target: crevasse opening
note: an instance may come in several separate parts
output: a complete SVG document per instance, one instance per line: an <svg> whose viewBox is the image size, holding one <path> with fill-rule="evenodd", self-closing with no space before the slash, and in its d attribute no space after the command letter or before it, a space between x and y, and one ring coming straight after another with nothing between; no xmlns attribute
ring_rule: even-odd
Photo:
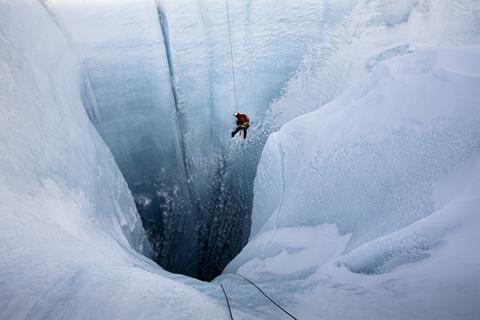
<svg viewBox="0 0 480 320"><path fill-rule="evenodd" d="M277 126L265 120L268 103L280 94L281 88L301 61L301 56L308 46L312 31L306 28L304 38L299 41L297 47L290 48L289 42L271 42L272 38L293 38L292 26L303 19L303 11L291 17L287 9L273 5L251 8L251 4L233 4L231 10L236 18L231 20L233 61L230 54L229 37L224 2L201 5L194 10L184 5L161 1L147 3L147 7L97 4L92 7L92 12L109 14L110 20L96 20L87 9L76 11L74 6L51 3L56 19L65 22L64 27L81 53L83 76L82 98L90 119L108 146L129 186L153 249L151 258L168 271L180 273L208 281L219 275L247 242L250 232L253 189L256 167L264 144L269 133ZM237 111L234 102L231 66L232 61L237 72L239 108L252 118L252 133L245 141L239 137L231 140L230 133L235 123L233 113ZM255 20L269 15L272 9L278 12L277 18L283 33L266 29L268 22ZM92 39L82 39L82 33L90 21L98 36L92 45ZM123 22L136 20L132 28L125 28ZM318 15L322 13L322 5L313 6ZM313 26L315 19L313 15L306 22ZM248 30L251 23L258 24L258 28ZM264 75L257 72L258 68L264 69Z"/></svg>
<svg viewBox="0 0 480 320"><path fill-rule="evenodd" d="M208 280L220 274L224 268L246 244L250 234L253 188L257 164L268 136L291 119L315 109L334 98L347 87L348 83L373 69L384 60L412 53L415 41L421 42L426 35L415 35L410 42L395 35L400 28L422 18L429 6L412 1L401 5L360 5L355 1L312 1L304 6L244 3L233 3L231 9L232 20L228 21L224 2L200 2L193 8L187 4L168 1L146 1L136 5L127 1L114 4L100 2L80 7L53 2L47 6L55 20L70 38L81 58L83 82L82 99L92 122L110 149L129 186L153 249L152 258L166 270ZM236 110L232 85L231 62L237 75L239 109L252 117L252 132L247 140L231 139L229 135L234 122L232 115ZM384 43L369 42L369 29L387 30L377 35ZM311 81L321 88L315 97L304 89ZM231 28L233 60L230 55L228 23ZM349 29L355 29L354 42L350 38ZM252 231L257 232L260 224L255 223ZM93 39L87 35L94 31L97 36Z"/></svg>

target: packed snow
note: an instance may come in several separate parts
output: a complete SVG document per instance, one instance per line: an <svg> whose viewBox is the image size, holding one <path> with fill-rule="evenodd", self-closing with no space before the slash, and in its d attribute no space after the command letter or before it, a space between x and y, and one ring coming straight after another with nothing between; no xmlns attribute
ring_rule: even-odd
<svg viewBox="0 0 480 320"><path fill-rule="evenodd" d="M228 310L219 283L223 284L230 299L234 319L284 319L288 318L240 275L247 276L298 319L474 319L480 318L480 255L475 246L480 240L480 34L480 3L475 0L417 0L229 1L239 107L253 118L248 140L229 140L234 104L224 0L134 0L64 1L0 0L0 187L0 319L229 319ZM212 277L248 242L219 278L208 283L164 271L150 257L181 273Z"/></svg>

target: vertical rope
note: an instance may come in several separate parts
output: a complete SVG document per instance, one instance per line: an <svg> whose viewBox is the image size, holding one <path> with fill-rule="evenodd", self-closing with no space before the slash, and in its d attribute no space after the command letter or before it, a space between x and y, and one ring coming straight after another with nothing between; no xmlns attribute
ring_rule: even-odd
<svg viewBox="0 0 480 320"><path fill-rule="evenodd" d="M226 294L224 287L222 283L220 283L221 288L222 290L227 303L227 306L229 311L230 319L233 320L233 317L230 305L229 300Z"/></svg>
<svg viewBox="0 0 480 320"><path fill-rule="evenodd" d="M234 95L235 105L235 111L238 112L238 102L237 95L236 80L234 64L233 52L232 39L231 27L230 22L230 18L228 0L225 0L226 10L227 16L227 20L229 36L230 55L231 65L231 70L233 82Z"/></svg>

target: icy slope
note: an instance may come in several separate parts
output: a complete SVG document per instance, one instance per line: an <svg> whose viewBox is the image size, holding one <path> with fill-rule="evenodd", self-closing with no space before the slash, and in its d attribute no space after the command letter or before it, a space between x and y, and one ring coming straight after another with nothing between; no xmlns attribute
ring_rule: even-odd
<svg viewBox="0 0 480 320"><path fill-rule="evenodd" d="M250 242L227 268L226 273L235 271L253 278L278 297L301 318L310 319L322 318L347 319L354 317L369 319L476 319L480 313L477 301L480 296L480 256L475 248L478 240L480 197L480 46L423 50L381 63L365 78L332 102L318 110L289 122L278 132L271 136L263 152L256 179L252 234ZM239 280L226 276L233 283Z"/></svg>
<svg viewBox="0 0 480 320"><path fill-rule="evenodd" d="M0 2L0 113L0 256L0 319L154 319L220 319L225 311L221 306L196 290L168 278L166 273L138 253L148 249L144 244L145 236L129 190L109 151L90 122L81 103L78 62L68 42L41 5L35 1Z"/></svg>
<svg viewBox="0 0 480 320"><path fill-rule="evenodd" d="M252 229L254 235L261 227L268 228L290 225L316 224L320 222L336 222L342 231L354 232L354 243L368 240L382 233L395 230L432 212L435 207L434 201L426 201L426 195L431 194L432 182L450 168L470 155L478 146L478 109L476 91L478 84L476 69L478 62L476 48L464 49L426 50L381 64L365 79L334 102L314 113L303 116L287 124L277 133L273 134L265 148L256 181L256 200ZM301 213L294 209L299 206L303 209Z"/></svg>
<svg viewBox="0 0 480 320"><path fill-rule="evenodd" d="M181 128L178 122L163 37L154 2L129 0L114 1L102 0L75 2L56 0L48 0L46 6L71 40L83 66L82 82L82 99L92 122L110 149L142 211L144 225L153 243L155 252L164 254L157 259L165 268L172 268L173 261L184 262L174 271L194 274L195 264L191 253L197 251L195 242L191 241L196 219L196 209L187 180Z"/></svg>

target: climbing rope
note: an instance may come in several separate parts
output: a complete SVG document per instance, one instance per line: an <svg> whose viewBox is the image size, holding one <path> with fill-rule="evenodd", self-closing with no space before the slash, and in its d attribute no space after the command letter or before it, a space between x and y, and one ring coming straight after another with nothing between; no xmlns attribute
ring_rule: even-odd
<svg viewBox="0 0 480 320"><path fill-rule="evenodd" d="M228 0L225 0L226 11L229 37L230 56L231 64L231 69L233 84L234 93L235 107L235 111L238 112L238 102L237 95L236 80L234 64L233 51L232 41L232 37L230 21L229 7Z"/></svg>
<svg viewBox="0 0 480 320"><path fill-rule="evenodd" d="M242 278L246 281L252 285L257 289L271 302L286 314L295 320L299 320L283 308L271 298L259 287L253 282L242 275L240 274L235 274L238 276Z"/></svg>
<svg viewBox="0 0 480 320"><path fill-rule="evenodd" d="M226 294L224 287L222 283L220 283L221 288L224 295L225 299L227 303L228 311L229 311L230 319L233 320L233 317L230 305L229 300Z"/></svg>

